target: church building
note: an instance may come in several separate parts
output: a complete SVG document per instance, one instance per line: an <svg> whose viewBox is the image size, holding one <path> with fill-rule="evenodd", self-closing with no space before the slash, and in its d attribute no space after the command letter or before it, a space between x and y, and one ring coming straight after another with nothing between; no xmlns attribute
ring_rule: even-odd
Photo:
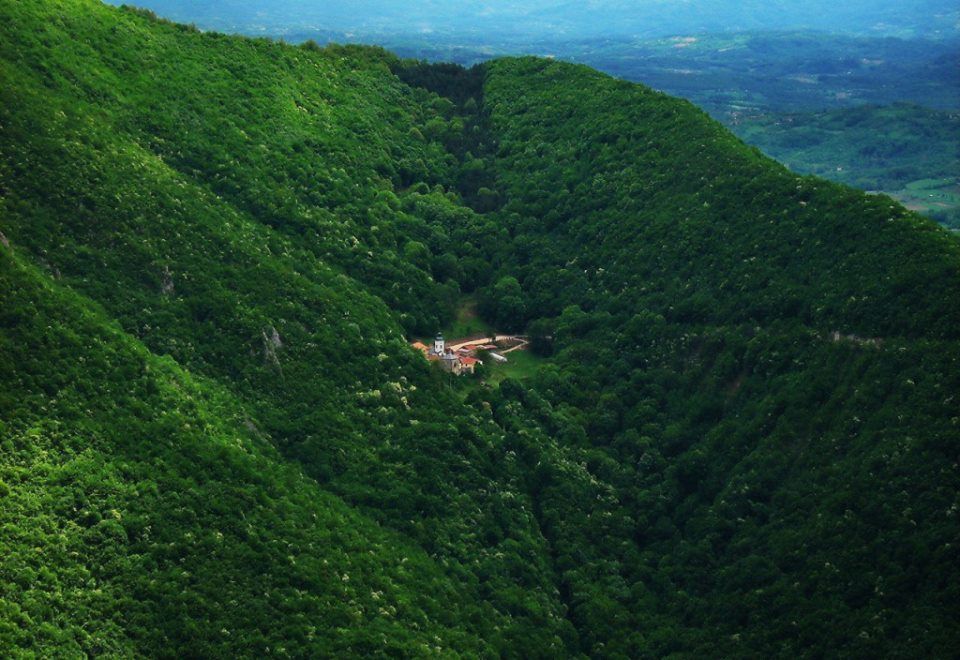
<svg viewBox="0 0 960 660"><path fill-rule="evenodd" d="M482 361L472 356L470 350L462 347L455 350L448 347L442 333L437 333L433 341L432 346L428 346L422 342L414 342L410 345L421 352L431 362L437 361L444 370L456 375L473 374L477 364L482 364Z"/></svg>

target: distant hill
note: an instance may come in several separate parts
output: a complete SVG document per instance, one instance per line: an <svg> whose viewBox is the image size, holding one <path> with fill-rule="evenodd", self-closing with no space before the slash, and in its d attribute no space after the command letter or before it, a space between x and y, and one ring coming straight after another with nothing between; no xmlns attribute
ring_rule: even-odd
<svg viewBox="0 0 960 660"><path fill-rule="evenodd" d="M958 644L957 401L960 384L960 239L891 199L792 172L748 146L689 102L579 66L536 58L500 59L472 69L404 60L376 47L290 45L199 30L90 0L0 3L0 647L15 655L403 657L950 656ZM456 379L430 366L407 342L451 324L465 298L492 329L526 333L536 354L509 377Z"/></svg>
<svg viewBox="0 0 960 660"><path fill-rule="evenodd" d="M139 4L172 18L223 30L283 30L311 24L334 30L371 33L459 33L522 39L612 37L659 37L687 33L702 33L753 30L813 29L845 34L937 38L957 37L958 9L950 0L852 0L842 4L821 0L799 3L783 0L761 1L700 0L693 9L689 3L666 0L596 0L592 2L488 0L482 3L459 0L397 3L391 0L356 0L352 2L308 0L214 0L200 3L195 0L142 0Z"/></svg>
<svg viewBox="0 0 960 660"><path fill-rule="evenodd" d="M949 226L960 226L960 192L957 188L960 174L960 113L938 112L907 103L884 107L867 106L821 113L792 114L739 119L734 129L744 140L757 146L798 172L815 174L866 190L887 191L912 208L925 212Z"/></svg>

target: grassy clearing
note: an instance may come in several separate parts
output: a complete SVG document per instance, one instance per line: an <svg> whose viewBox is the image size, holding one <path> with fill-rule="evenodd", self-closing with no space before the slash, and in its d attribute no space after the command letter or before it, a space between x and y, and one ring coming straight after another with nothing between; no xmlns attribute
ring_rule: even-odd
<svg viewBox="0 0 960 660"><path fill-rule="evenodd" d="M505 363L498 363L491 360L485 360L484 364L488 367L488 376L484 379L488 384L495 385L508 378L519 379L524 379L534 375L540 367L546 364L546 359L538 356L527 350L517 350L506 355L509 361Z"/></svg>
<svg viewBox="0 0 960 660"><path fill-rule="evenodd" d="M505 363L497 363L490 359L485 359L486 374L484 378L468 377L459 378L455 381L460 387L461 398L466 398L469 393L481 387L496 387L507 378L522 380L535 375L539 368L548 363L547 359L538 356L529 351L515 351L507 355L509 361Z"/></svg>
<svg viewBox="0 0 960 660"><path fill-rule="evenodd" d="M495 331L490 325L477 315L477 302L474 296L465 296L460 302L455 320L447 327L443 329L445 337L452 339L484 334L491 334Z"/></svg>

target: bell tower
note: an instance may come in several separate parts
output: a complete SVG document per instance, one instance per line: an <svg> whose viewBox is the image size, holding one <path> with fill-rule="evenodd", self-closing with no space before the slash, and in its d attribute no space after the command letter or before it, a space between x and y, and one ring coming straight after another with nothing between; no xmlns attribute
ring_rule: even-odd
<svg viewBox="0 0 960 660"><path fill-rule="evenodd" d="M437 334L434 340L434 345L433 349L435 354L439 355L443 355L445 351L445 341L442 333L437 333Z"/></svg>

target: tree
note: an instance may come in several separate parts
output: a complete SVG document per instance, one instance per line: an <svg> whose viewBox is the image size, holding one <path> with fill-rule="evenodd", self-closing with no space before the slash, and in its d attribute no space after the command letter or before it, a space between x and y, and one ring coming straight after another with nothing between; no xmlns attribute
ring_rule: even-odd
<svg viewBox="0 0 960 660"><path fill-rule="evenodd" d="M530 348L535 354L546 357L552 354L553 350L553 335L555 331L556 321L552 319L543 318L532 321L527 325L527 332L530 342Z"/></svg>
<svg viewBox="0 0 960 660"><path fill-rule="evenodd" d="M409 241L404 245L403 252L403 257L407 262L412 264L429 273L432 255L426 245L418 241Z"/></svg>

